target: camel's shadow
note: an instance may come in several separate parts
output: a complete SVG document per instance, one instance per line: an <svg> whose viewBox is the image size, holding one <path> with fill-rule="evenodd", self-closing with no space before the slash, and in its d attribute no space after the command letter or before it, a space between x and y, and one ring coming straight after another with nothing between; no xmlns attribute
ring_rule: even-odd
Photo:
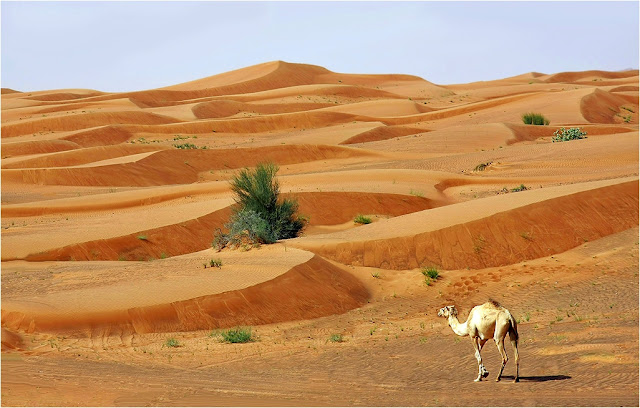
<svg viewBox="0 0 640 408"><path fill-rule="evenodd" d="M521 381L538 382L555 381L562 380L571 379L572 377L565 375L553 375L549 376L520 376L519 379ZM503 375L501 379L513 379L515 376Z"/></svg>

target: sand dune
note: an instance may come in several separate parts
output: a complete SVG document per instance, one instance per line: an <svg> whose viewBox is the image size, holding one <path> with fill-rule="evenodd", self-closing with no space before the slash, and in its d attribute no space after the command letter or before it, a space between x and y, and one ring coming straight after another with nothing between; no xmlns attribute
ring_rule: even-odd
<svg viewBox="0 0 640 408"><path fill-rule="evenodd" d="M591 70L590 71L570 72L564 72L551 75L544 79L545 82L559 82L572 83L587 79L597 78L610 79L627 79L637 82L637 78L639 74L639 70L633 70L618 72Z"/></svg>
<svg viewBox="0 0 640 408"><path fill-rule="evenodd" d="M69 167L3 170L2 175L3 182L17 182L35 184L87 186L148 186L170 184L186 184L198 181L198 173L212 170L235 169L253 166L265 161L272 161L282 164L300 163L312 161L342 158L365 157L374 154L342 147L293 145L266 147L258 150L249 148L245 149L205 150L196 149L178 150L174 149L160 151L135 162L93 167L74 168Z"/></svg>
<svg viewBox="0 0 640 408"><path fill-rule="evenodd" d="M622 96L612 94L612 93L596 89L594 92L582 98L581 105L581 110L584 117L592 123L623 123L623 118L620 112L623 112L633 119L628 121L628 123L638 123L638 119L637 115L629 115L638 111L638 105L637 100L633 102ZM621 108L626 105L632 111L625 111Z"/></svg>
<svg viewBox="0 0 640 408"><path fill-rule="evenodd" d="M104 112L98 113L88 113L69 116L54 117L29 121L2 126L2 138L11 137L44 131L45 132L76 130L111 124L164 124L177 122L177 120L147 112L118 112L116 113Z"/></svg>
<svg viewBox="0 0 640 408"><path fill-rule="evenodd" d="M194 219L181 220L181 222L119 235L110 228L108 234L117 236L69 244L63 247L34 253L28 253L34 239L25 235L19 248L7 247L3 253L3 260L24 259L29 261L108 260L144 260L155 259L196 252L210 247L216 230L226 231L225 225L232 210L226 207ZM392 217L441 206L445 202L419 197L398 195L330 192L324 193L301 192L287 195L296 198L300 205L300 213L309 218L309 227L343 224L352 221L358 214L378 215ZM15 208L14 214L22 209L21 214L29 214L28 210L24 207ZM66 236L66 240L83 239L78 234L71 236ZM94 235L102 233L96 229Z"/></svg>
<svg viewBox="0 0 640 408"><path fill-rule="evenodd" d="M523 389L508 400L510 405L637 405L638 317L638 71L531 72L508 78L442 86L408 74L341 74L320 66L273 61L157 89L115 93L84 89L63 89L23 92L2 88L2 400L7 405L244 405L388 405L495 405L503 384L472 384L474 358L468 343L458 342L437 311L443 304L456 304L464 316L471 307L492 298L504 303L520 322ZM295 198L309 222L302 236L270 245L215 251L211 245L216 232L227 224L235 203L229 181L239 170L266 161L276 162L283 197ZM211 330L250 325L256 341L239 345L223 344ZM554 131L578 126L588 133L585 139L552 144ZM520 116L528 112L540 113L551 121L547 126L524 125ZM437 266L439 278L427 280L418 267ZM497 353L482 353L491 371L499 366ZM455 395L437 391L442 380L462 391ZM369 216L371 225L355 224L356 215ZM203 267L218 257L222 268ZM506 376L513 376L513 362L508 363Z"/></svg>
<svg viewBox="0 0 640 408"><path fill-rule="evenodd" d="M506 265L559 253L585 242L633 227L638 224L638 180L617 184L595 182L591 185L577 185L570 187L550 188L540 192L533 191L483 199L488 203L481 207L476 200L381 222L360 229L335 234L297 239L294 245L345 264L391 269L410 269L425 265L434 265L445 269L480 268ZM558 230L566 231L561 236Z"/></svg>
<svg viewBox="0 0 640 408"><path fill-rule="evenodd" d="M118 310L120 304L132 300L132 295L125 293L120 301L111 297L108 306L111 310L94 310L95 304L85 302L94 296L101 297L99 293L79 293L75 299L83 304L73 304L70 311L85 310L82 314L74 313L71 318L68 311L50 312L71 299L75 293L65 293L61 299L52 295L51 300L39 298L37 302L49 306L49 310L20 312L11 311L12 303L8 302L7 310L2 311L3 324L11 330L66 333L73 335L93 336L128 335L135 333L190 331L208 328L227 327L242 324L256 325L295 320L310 319L344 312L364 304L368 296L367 291L357 279L318 257L314 257L309 261L293 267L287 272L266 282L255 284L247 288L228 291L218 294L207 295L185 300L176 300L158 304L156 296L146 300L149 304ZM172 297L181 296L173 292ZM29 299L20 302L29 303ZM115 292L111 289L109 295Z"/></svg>

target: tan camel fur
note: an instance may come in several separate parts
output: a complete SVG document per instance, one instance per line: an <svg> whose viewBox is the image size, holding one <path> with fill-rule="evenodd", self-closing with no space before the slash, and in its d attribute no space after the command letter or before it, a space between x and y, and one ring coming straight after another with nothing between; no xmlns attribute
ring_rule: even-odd
<svg viewBox="0 0 640 408"><path fill-rule="evenodd" d="M470 312L466 322L460 323L457 317L458 312L454 306L447 306L440 309L437 315L447 318L450 326L458 336L468 336L472 339L479 368L478 377L473 381L477 382L488 376L488 372L482 363L481 350L488 339L493 338L502 357L502 366L495 381L500 381L501 376L508 359L504 346L504 340L508 332L513 347L516 366L515 382L519 382L519 368L518 339L517 325L515 320L508 310L501 306L498 302L492 300L488 302L474 307Z"/></svg>

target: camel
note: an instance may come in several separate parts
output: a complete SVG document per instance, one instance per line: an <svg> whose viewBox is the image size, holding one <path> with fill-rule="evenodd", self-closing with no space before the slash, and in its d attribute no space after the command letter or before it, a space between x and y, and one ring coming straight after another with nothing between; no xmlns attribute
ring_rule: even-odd
<svg viewBox="0 0 640 408"><path fill-rule="evenodd" d="M448 322L454 333L460 336L468 336L472 339L475 350L475 356L478 362L479 370L478 377L473 381L478 382L487 377L489 373L482 363L481 350L488 339L493 338L502 357L502 365L495 381L500 381L503 371L508 359L504 346L504 339L508 332L513 347L516 366L516 373L514 382L519 382L519 373L518 334L516 321L507 309L494 300L488 302L474 307L470 312L466 322L460 323L457 317L458 312L454 306L447 306L440 309L437 315L448 318Z"/></svg>

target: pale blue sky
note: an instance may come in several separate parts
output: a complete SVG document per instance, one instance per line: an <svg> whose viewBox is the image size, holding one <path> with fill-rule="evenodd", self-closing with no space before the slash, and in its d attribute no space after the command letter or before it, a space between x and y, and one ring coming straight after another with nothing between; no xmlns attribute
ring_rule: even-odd
<svg viewBox="0 0 640 408"><path fill-rule="evenodd" d="M502 78L532 71L547 73L596 69L612 71L639 67L639 2L267 2L1 2L1 86L23 91L68 88L87 88L105 91L133 91L167 86L273 60L319 65L336 72L351 73L396 73L416 75L440 85Z"/></svg>

